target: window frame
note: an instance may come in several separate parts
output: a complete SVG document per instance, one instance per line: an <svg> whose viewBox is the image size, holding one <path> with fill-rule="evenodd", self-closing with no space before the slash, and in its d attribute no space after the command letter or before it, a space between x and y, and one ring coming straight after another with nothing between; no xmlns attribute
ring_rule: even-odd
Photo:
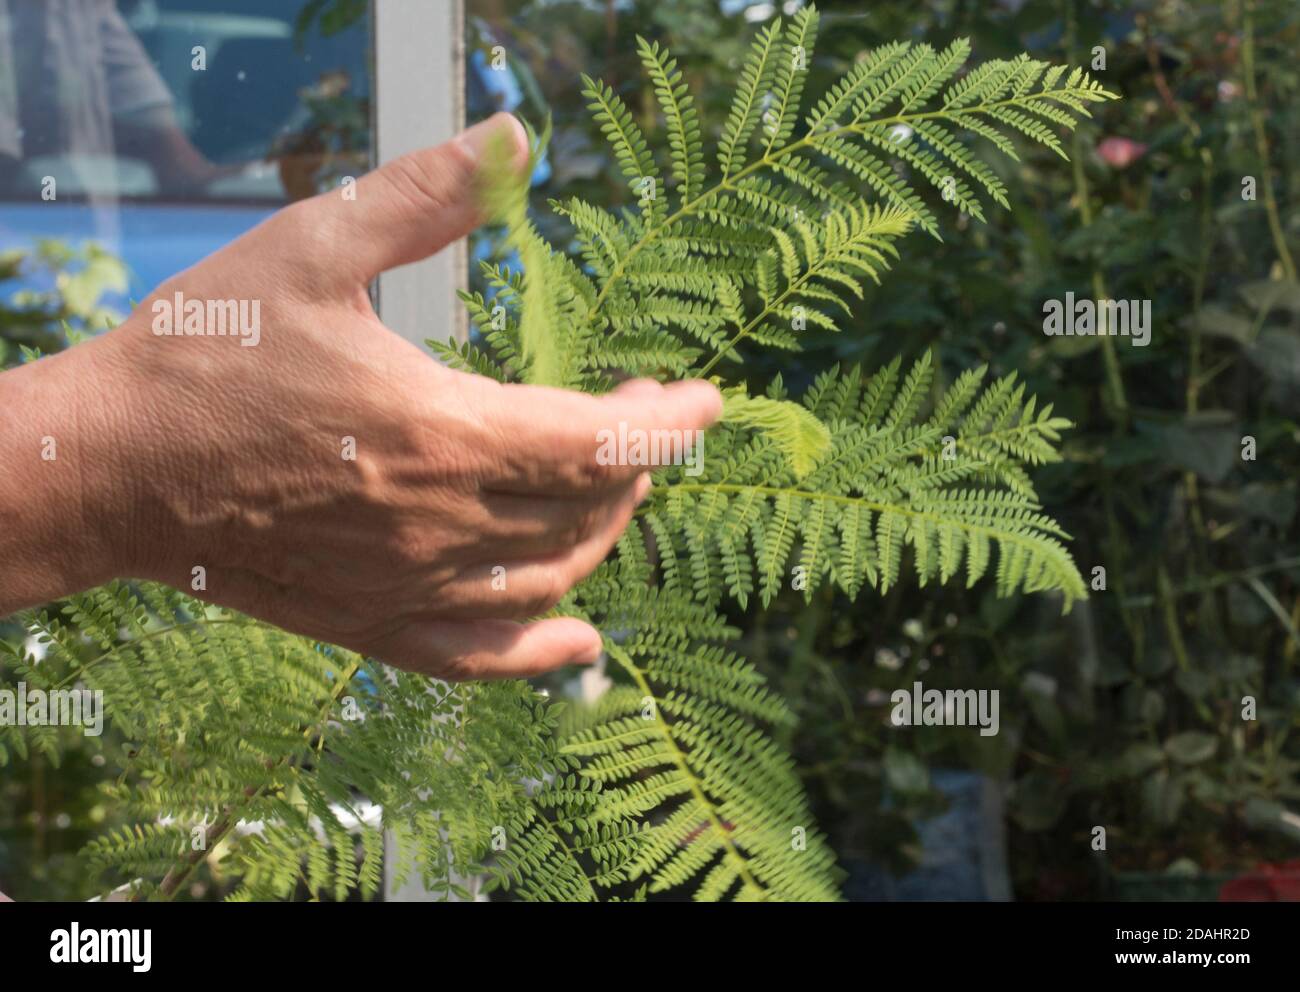
<svg viewBox="0 0 1300 992"><path fill-rule="evenodd" d="M403 154L449 140L463 129L465 117L465 57L463 0L437 0L417 3L412 0L372 0L370 13L373 62L372 147L374 164L381 165ZM382 322L397 334L420 346L426 338L454 336L460 342L468 339L468 316L455 291L467 286L467 245L463 238L429 258L383 273L376 282L374 302ZM460 897L429 892L415 872L400 887L394 883L395 838L390 830L386 834L384 897L387 902L460 901ZM482 879L454 876L476 899Z"/></svg>

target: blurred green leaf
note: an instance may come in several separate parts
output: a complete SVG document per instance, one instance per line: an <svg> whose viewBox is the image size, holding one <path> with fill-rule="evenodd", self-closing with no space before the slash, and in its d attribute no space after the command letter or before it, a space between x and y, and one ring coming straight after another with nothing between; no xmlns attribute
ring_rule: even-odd
<svg viewBox="0 0 1300 992"><path fill-rule="evenodd" d="M1175 761L1188 765L1198 764L1213 757L1218 747L1218 740L1213 735L1194 731L1188 731L1174 736L1165 741L1164 749Z"/></svg>
<svg viewBox="0 0 1300 992"><path fill-rule="evenodd" d="M891 788L905 794L914 794L926 791L929 785L929 773L927 768L912 752L892 747L885 751L883 763L886 780Z"/></svg>

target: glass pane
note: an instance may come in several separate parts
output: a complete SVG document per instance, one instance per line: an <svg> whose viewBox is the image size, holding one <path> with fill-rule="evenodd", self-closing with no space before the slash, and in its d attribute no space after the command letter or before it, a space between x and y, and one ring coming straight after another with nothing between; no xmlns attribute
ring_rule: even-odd
<svg viewBox="0 0 1300 992"><path fill-rule="evenodd" d="M368 4L350 0L5 0L0 3L0 253L0 299L67 317L72 328L102 326L169 277L246 231L279 207L365 170L370 158L370 96ZM60 331L57 322L5 337L49 349ZM48 296L61 278L75 278L73 295Z"/></svg>

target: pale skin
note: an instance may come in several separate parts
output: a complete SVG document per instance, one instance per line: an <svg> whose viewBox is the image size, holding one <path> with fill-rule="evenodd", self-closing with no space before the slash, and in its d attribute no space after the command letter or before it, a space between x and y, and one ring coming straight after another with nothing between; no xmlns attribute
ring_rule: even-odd
<svg viewBox="0 0 1300 992"><path fill-rule="evenodd" d="M709 383L630 382L604 398L490 380L449 370L384 327L372 308L366 287L381 272L428 256L470 232L481 221L474 197L476 166L493 135L513 138L522 169L527 143L515 119L501 113L444 145L395 161L359 180L354 201L333 192L287 207L245 236L164 284L117 329L61 353L0 374L0 617L118 577L153 579L190 591L196 566L204 569L206 589L195 594L303 635L334 643L407 669L453 680L528 676L598 658L601 644L597 630L573 617L535 620L603 560L650 486L643 467L597 464L597 433L603 428L697 430L719 417L722 398ZM185 298L261 300L261 342L245 348L236 337L155 336L152 301ZM345 438L355 438L355 461L345 458Z"/></svg>

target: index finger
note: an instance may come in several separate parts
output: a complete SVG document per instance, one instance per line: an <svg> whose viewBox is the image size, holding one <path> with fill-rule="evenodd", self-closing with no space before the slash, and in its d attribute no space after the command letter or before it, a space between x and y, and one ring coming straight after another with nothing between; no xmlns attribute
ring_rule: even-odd
<svg viewBox="0 0 1300 992"><path fill-rule="evenodd" d="M494 425L510 442L496 478L485 480L485 488L498 492L576 495L621 486L646 470L675 463L693 469L704 455L703 432L721 416L722 399L718 389L706 381L688 380L663 386L650 380L638 380L609 394L594 396L546 387L506 386L513 392L493 419Z"/></svg>

